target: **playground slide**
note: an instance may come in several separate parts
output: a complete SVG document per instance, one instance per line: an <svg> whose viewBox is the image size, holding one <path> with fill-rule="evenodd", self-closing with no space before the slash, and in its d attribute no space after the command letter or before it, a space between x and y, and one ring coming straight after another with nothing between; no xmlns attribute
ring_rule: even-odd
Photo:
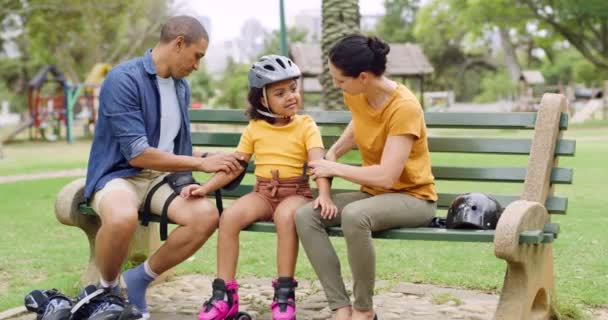
<svg viewBox="0 0 608 320"><path fill-rule="evenodd" d="M579 123L583 122L587 120L593 119L595 113L601 111L603 107L603 103L604 103L602 99L591 99L580 109L576 110L573 117L571 118L572 123Z"/></svg>
<svg viewBox="0 0 608 320"><path fill-rule="evenodd" d="M28 128L33 124L33 119L29 119L25 121L20 123L13 131L6 136L1 138L1 143L5 143L11 140L20 133Z"/></svg>

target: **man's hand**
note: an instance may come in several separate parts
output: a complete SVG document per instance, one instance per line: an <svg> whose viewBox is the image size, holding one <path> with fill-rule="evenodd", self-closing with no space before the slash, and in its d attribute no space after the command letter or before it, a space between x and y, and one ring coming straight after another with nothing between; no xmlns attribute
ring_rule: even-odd
<svg viewBox="0 0 608 320"><path fill-rule="evenodd" d="M222 171L228 174L239 171L241 166L238 160L243 160L242 157L239 159L236 154L228 154L219 153L203 158L201 158L201 162L199 166L198 171L210 173L214 173L220 171Z"/></svg>

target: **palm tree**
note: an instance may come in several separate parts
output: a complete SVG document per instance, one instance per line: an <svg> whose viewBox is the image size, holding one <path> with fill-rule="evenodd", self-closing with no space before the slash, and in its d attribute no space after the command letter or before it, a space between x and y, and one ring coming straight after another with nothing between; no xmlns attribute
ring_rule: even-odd
<svg viewBox="0 0 608 320"><path fill-rule="evenodd" d="M321 74L322 94L321 104L326 109L338 109L342 107L343 102L341 91L333 87L327 64L329 51L336 42L347 35L359 31L359 21L360 17L358 0L322 0L322 42L321 40L323 73Z"/></svg>

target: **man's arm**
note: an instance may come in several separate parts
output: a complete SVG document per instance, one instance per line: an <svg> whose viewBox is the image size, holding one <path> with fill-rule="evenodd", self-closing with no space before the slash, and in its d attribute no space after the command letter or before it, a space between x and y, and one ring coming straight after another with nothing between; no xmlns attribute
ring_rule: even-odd
<svg viewBox="0 0 608 320"><path fill-rule="evenodd" d="M106 117L110 127L111 133L118 143L122 154L131 166L140 168L151 169L165 172L186 171L192 171L215 172L220 171L231 172L236 170L239 166L237 159L232 155L222 155L212 156L205 159L190 156L176 155L159 150L149 145L146 134L147 130L138 96L136 80L130 75L123 72L119 73L111 72L104 83L100 97L104 101L99 113Z"/></svg>
<svg viewBox="0 0 608 320"><path fill-rule="evenodd" d="M212 177L206 182L201 184L201 186L192 191L190 195L199 196L204 196L221 188L227 185L238 177L242 173L245 168L239 164L238 170L227 173L223 172L219 172ZM252 155L236 152L235 156L240 159L244 162L248 163Z"/></svg>
<svg viewBox="0 0 608 320"><path fill-rule="evenodd" d="M204 158L191 156L176 155L156 149L152 147L148 147L140 154L129 160L129 164L134 167L149 169L165 172L186 171L200 171L209 173L221 171L228 173L233 173L239 170L240 166L236 155L232 154L216 154Z"/></svg>

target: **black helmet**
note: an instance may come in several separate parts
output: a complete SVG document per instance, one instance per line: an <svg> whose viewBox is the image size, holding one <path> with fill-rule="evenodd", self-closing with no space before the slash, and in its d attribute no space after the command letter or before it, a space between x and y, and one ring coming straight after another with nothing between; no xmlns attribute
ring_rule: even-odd
<svg viewBox="0 0 608 320"><path fill-rule="evenodd" d="M494 198L482 193L467 193L459 196L449 206L446 220L447 228L461 228L465 229L469 228L489 230L495 229L503 209L499 203Z"/></svg>

